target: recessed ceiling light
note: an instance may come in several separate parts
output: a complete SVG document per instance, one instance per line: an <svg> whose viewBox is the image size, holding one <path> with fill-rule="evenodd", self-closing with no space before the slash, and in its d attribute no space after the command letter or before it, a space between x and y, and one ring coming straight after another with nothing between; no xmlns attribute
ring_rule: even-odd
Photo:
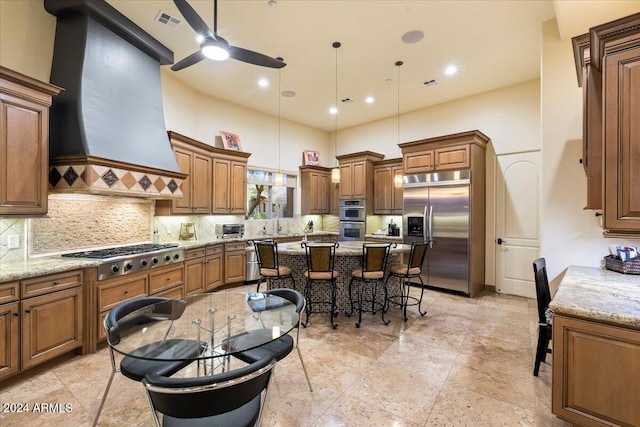
<svg viewBox="0 0 640 427"><path fill-rule="evenodd" d="M268 5L271 7L276 7L278 4L276 0L268 0Z"/></svg>
<svg viewBox="0 0 640 427"><path fill-rule="evenodd" d="M296 93L293 91L289 90L285 90L281 92L281 94L282 96L291 98L296 96Z"/></svg>
<svg viewBox="0 0 640 427"><path fill-rule="evenodd" d="M444 71L446 75L453 75L457 73L457 67L454 65L450 65L446 67Z"/></svg>
<svg viewBox="0 0 640 427"><path fill-rule="evenodd" d="M263 88L269 86L269 81L266 79L264 78L262 78L258 80L258 85Z"/></svg>
<svg viewBox="0 0 640 427"><path fill-rule="evenodd" d="M416 43L422 40L424 36L424 32L417 30L413 30L406 33L402 36L402 41L407 44L411 44Z"/></svg>
<svg viewBox="0 0 640 427"><path fill-rule="evenodd" d="M329 113L333 115L334 115L338 113L338 109L336 107L332 107L329 109Z"/></svg>
<svg viewBox="0 0 640 427"><path fill-rule="evenodd" d="M375 99L371 96L369 96L365 98L365 102L368 104L370 104L374 103Z"/></svg>
<svg viewBox="0 0 640 427"><path fill-rule="evenodd" d="M196 34L196 39L197 43L201 44L205 39L205 37L199 34L197 36Z"/></svg>

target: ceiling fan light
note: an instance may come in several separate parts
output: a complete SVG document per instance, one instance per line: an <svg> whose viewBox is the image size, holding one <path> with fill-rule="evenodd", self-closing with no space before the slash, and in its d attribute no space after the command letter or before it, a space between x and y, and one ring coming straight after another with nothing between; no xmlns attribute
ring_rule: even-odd
<svg viewBox="0 0 640 427"><path fill-rule="evenodd" d="M216 40L207 40L201 45L201 50L204 56L210 59L220 61L225 60L229 58L229 51L224 44Z"/></svg>

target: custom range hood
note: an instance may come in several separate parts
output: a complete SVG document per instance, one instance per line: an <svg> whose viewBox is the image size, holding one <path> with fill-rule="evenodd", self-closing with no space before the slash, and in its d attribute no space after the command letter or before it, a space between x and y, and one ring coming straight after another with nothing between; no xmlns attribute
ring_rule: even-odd
<svg viewBox="0 0 640 427"><path fill-rule="evenodd" d="M50 116L50 151L49 188L51 192L75 192L157 198L182 197L181 184L186 176L180 172L171 148L164 121L160 73L160 65L173 64L173 52L168 49L103 0L45 0L44 5L46 11L57 17L57 23L51 77L51 82L66 89L52 104Z"/></svg>

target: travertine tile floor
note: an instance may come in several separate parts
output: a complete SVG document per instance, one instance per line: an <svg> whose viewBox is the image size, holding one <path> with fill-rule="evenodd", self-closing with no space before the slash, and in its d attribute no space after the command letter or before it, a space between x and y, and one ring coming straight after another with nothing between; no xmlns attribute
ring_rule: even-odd
<svg viewBox="0 0 640 427"><path fill-rule="evenodd" d="M537 335L536 301L489 292L472 299L426 290L423 305L429 312L422 318L413 307L408 322L402 322L399 309L393 307L388 314L392 322L387 326L381 325L380 316L364 315L361 329L356 329L353 319L340 315L338 329L332 330L328 325L328 316L313 315L309 326L301 331L300 346L314 389L313 394L309 391L296 351L277 364L263 419L263 426L412 426L569 426L550 413L551 366L543 363L538 379L531 375ZM20 381L0 386L0 403L7 403L50 403L70 404L70 412L46 413L0 413L0 426L90 426L111 370L107 351L104 347L95 354L74 357ZM152 420L142 385L117 374L100 421L103 426L153 426Z"/></svg>

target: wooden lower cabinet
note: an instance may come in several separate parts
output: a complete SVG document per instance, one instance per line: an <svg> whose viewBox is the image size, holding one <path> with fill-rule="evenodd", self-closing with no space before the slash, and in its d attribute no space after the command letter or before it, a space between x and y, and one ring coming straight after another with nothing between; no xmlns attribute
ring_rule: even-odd
<svg viewBox="0 0 640 427"><path fill-rule="evenodd" d="M640 331L559 315L555 315L553 322L553 371L552 412L559 417L579 426L640 426L640 406L637 401L640 394Z"/></svg>
<svg viewBox="0 0 640 427"><path fill-rule="evenodd" d="M82 346L83 340L83 319L82 286L22 300L20 304L21 312L21 369L25 369Z"/></svg>
<svg viewBox="0 0 640 427"><path fill-rule="evenodd" d="M187 250L185 253L185 295L192 295L204 292L205 286L205 259L206 249L204 247Z"/></svg>
<svg viewBox="0 0 640 427"><path fill-rule="evenodd" d="M20 340L19 335L19 302L0 305L0 380L5 377L15 374L19 371L19 344Z"/></svg>
<svg viewBox="0 0 640 427"><path fill-rule="evenodd" d="M224 245L224 253L225 261L224 270L225 284L240 282L246 281L246 242L237 242L235 243L228 243Z"/></svg>
<svg viewBox="0 0 640 427"><path fill-rule="evenodd" d="M224 285L224 278L223 274L224 270L224 261L223 256L224 248L222 244L206 247L205 272L205 291L211 291L223 285Z"/></svg>
<svg viewBox="0 0 640 427"><path fill-rule="evenodd" d="M177 264L171 264L167 266L151 270L149 274L149 295L165 297L166 298L173 298L166 295L176 295L176 298L180 298L184 296L184 279L185 275L183 263L179 263Z"/></svg>

